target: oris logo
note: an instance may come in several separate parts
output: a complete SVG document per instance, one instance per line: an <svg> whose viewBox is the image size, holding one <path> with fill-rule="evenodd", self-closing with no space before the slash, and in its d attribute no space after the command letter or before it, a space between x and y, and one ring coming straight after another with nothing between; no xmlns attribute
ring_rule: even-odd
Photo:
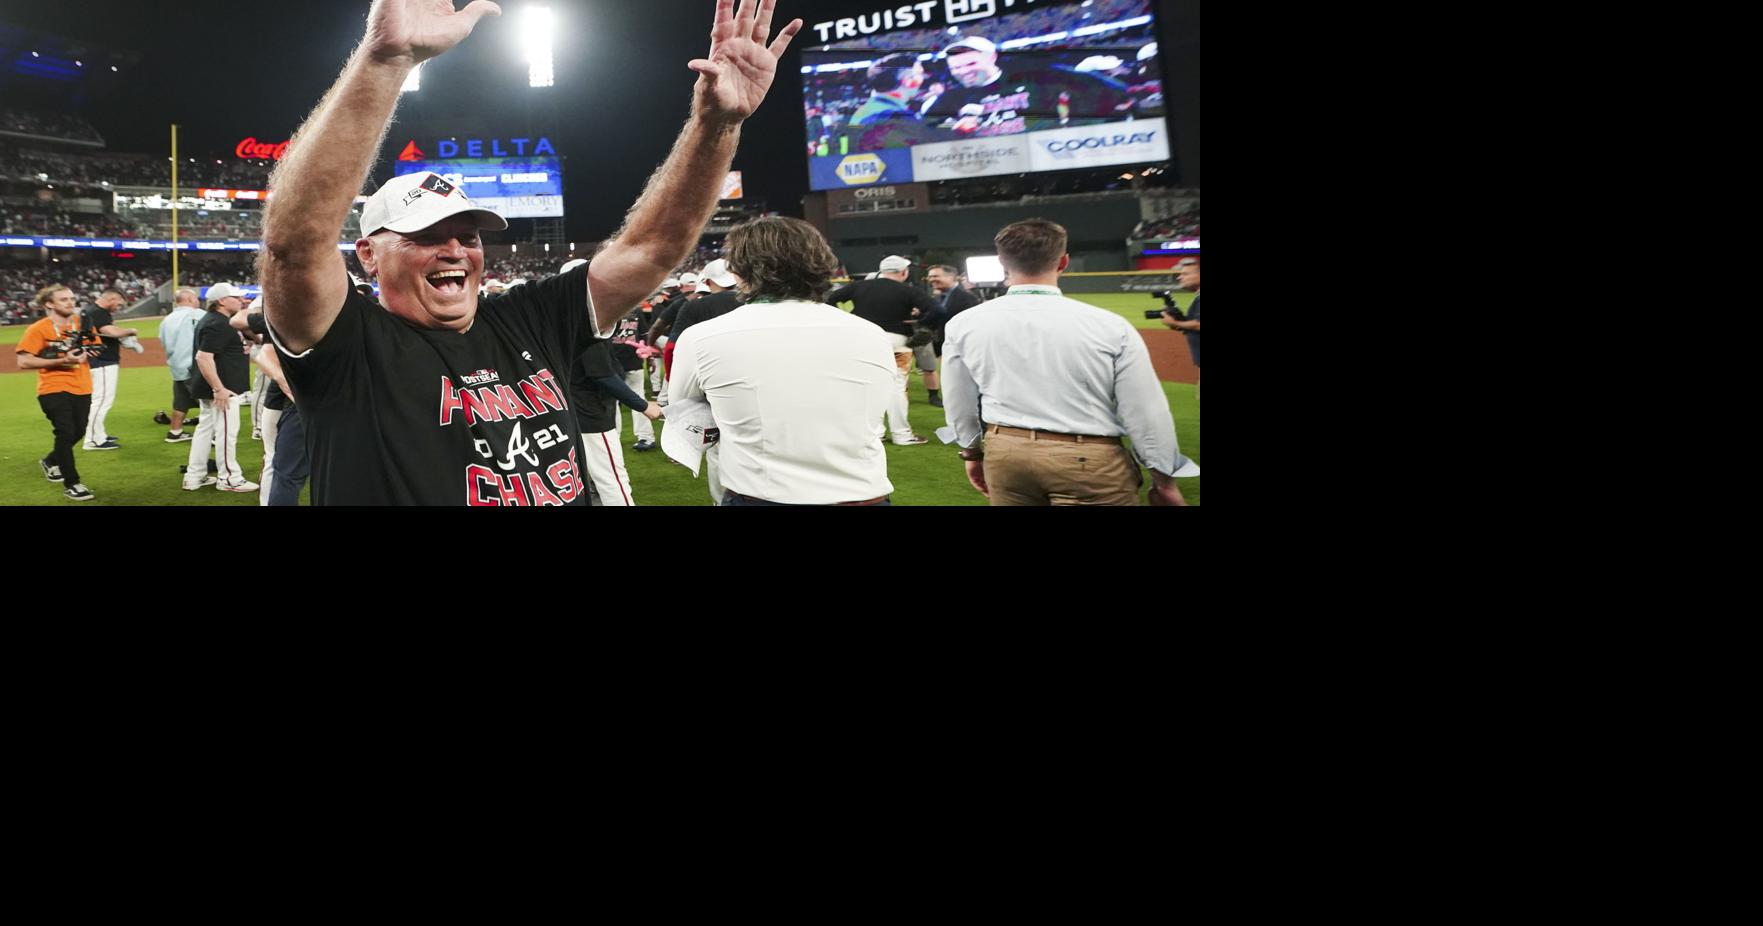
<svg viewBox="0 0 1763 926"><path fill-rule="evenodd" d="M896 188L891 186L854 190L854 199L863 200L882 198L893 198L896 194Z"/></svg>
<svg viewBox="0 0 1763 926"><path fill-rule="evenodd" d="M1149 145L1155 140L1156 132L1147 132L1128 135L1096 136L1078 139L1050 141L1044 144L1046 151L1056 157L1067 159L1075 157L1077 153L1086 149L1105 149L1130 145Z"/></svg>
<svg viewBox="0 0 1763 926"><path fill-rule="evenodd" d="M253 137L241 141L236 148L236 155L242 159L270 159L279 160L283 158L290 142L272 145L267 143L260 143Z"/></svg>

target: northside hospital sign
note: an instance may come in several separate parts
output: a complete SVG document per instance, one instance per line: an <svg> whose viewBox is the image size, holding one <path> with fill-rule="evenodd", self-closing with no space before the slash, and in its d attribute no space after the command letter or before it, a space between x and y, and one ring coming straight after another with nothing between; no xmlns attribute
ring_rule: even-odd
<svg viewBox="0 0 1763 926"><path fill-rule="evenodd" d="M919 2L887 9L876 13L838 19L812 25L821 43L917 26L957 25L994 16L1002 10L1032 7L1037 0L926 0Z"/></svg>

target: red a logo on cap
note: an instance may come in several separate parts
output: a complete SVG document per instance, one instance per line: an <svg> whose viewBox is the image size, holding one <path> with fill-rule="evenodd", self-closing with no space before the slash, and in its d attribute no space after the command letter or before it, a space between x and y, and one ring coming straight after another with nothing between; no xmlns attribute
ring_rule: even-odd
<svg viewBox="0 0 1763 926"><path fill-rule="evenodd" d="M426 154L419 149L413 139L407 144L398 157L399 161L419 161L426 160Z"/></svg>

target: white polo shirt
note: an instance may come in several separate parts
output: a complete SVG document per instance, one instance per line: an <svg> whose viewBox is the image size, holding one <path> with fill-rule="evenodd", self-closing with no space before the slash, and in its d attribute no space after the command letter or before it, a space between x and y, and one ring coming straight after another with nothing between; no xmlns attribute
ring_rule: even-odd
<svg viewBox="0 0 1763 926"><path fill-rule="evenodd" d="M892 494L883 446L883 413L897 385L892 347L883 329L829 305L803 302L751 303L723 316L691 326L675 345L669 392L670 402L706 398L720 432L721 479L726 488L740 494L784 504L824 505L867 500Z"/></svg>

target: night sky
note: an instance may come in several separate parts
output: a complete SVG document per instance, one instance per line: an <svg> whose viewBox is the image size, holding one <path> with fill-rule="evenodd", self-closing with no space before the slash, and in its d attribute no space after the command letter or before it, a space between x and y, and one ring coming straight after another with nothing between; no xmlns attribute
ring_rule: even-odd
<svg viewBox="0 0 1763 926"><path fill-rule="evenodd" d="M518 45L518 12L526 0L506 0L503 17L485 19L467 41L425 67L422 91L405 95L387 139L387 160L409 139L549 137L565 161L567 228L571 240L595 240L613 233L654 167L664 158L688 111L695 75L685 63L706 53L714 0L546 0L560 20L555 42L556 87L528 89L525 58ZM176 121L189 151L229 152L246 136L273 143L287 140L334 79L364 29L367 0L305 0L299 3L246 0L184 0L175 4L106 0L5 0L0 21L137 54L140 62L129 72L103 77L79 110L103 132L113 151L168 152L168 125ZM747 196L766 198L770 210L797 215L807 187L798 50L815 37L810 27L793 43L767 101L747 124L733 167L744 172ZM898 6L894 0L781 0L776 24L798 17L812 23ZM1165 57L1181 47L1174 14L1182 13L1197 36L1197 1L1159 0ZM1191 88L1191 113L1181 113L1181 90L1171 85L1172 128L1198 136L1198 87ZM390 164L382 160L374 176L390 176Z"/></svg>

